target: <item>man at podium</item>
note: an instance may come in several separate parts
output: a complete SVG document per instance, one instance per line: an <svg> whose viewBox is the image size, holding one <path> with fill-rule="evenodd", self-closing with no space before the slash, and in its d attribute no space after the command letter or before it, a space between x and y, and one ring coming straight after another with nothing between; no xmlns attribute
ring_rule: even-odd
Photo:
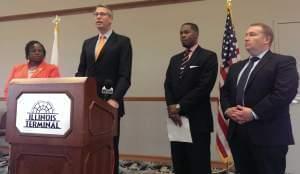
<svg viewBox="0 0 300 174"><path fill-rule="evenodd" d="M124 114L124 105L123 98L129 88L131 83L132 51L131 43L128 37L116 33L112 30L113 12L109 7L102 5L98 5L95 10L94 14L96 27L100 33L84 41L81 52L80 61L77 72L75 76L81 77L85 76L90 77L94 77L97 81L97 90L98 96L107 101L110 105L118 110L118 116L117 123L118 135L114 137L115 165L115 173L118 174L119 156L118 148L119 140L119 125L120 119ZM109 88L110 96L108 97L105 89Z"/></svg>

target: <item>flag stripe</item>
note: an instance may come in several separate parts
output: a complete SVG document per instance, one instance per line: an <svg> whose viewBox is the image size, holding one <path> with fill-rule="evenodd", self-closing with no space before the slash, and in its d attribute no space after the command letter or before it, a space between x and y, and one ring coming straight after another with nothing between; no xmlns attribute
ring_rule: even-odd
<svg viewBox="0 0 300 174"><path fill-rule="evenodd" d="M225 136L227 136L227 132L228 128L227 124L226 124L224 119L221 113L221 111L219 111L218 116L218 122L219 126L223 132Z"/></svg>
<svg viewBox="0 0 300 174"><path fill-rule="evenodd" d="M223 158L228 158L228 156L224 146L223 145L223 144L220 139L218 135L217 136L217 140L216 141L218 149L221 154Z"/></svg>
<svg viewBox="0 0 300 174"><path fill-rule="evenodd" d="M220 70L220 74L223 81L224 78L225 80L227 76L227 71L223 68L221 68ZM223 86L223 85L222 84L222 86Z"/></svg>

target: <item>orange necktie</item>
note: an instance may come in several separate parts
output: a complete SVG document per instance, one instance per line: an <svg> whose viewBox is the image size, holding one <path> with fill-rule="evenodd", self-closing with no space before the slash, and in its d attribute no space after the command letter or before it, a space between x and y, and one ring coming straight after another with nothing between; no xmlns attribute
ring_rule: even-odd
<svg viewBox="0 0 300 174"><path fill-rule="evenodd" d="M95 59L97 60L98 57L105 43L106 37L104 36L100 36L97 46L95 50Z"/></svg>

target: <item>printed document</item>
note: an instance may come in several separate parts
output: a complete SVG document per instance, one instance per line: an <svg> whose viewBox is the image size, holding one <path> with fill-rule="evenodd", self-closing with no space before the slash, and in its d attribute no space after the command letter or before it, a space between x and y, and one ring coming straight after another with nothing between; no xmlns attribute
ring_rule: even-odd
<svg viewBox="0 0 300 174"><path fill-rule="evenodd" d="M183 116L181 117L182 121L182 126L180 127L176 125L175 124L170 118L167 118L167 125L168 135L169 141L182 142L192 143L192 140L191 135L189 122L188 118L187 118Z"/></svg>

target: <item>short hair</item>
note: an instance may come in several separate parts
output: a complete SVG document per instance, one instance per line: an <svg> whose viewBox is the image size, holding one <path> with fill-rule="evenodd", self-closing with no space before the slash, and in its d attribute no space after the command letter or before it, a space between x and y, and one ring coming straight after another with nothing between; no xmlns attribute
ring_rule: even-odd
<svg viewBox="0 0 300 174"><path fill-rule="evenodd" d="M197 24L189 22L185 22L187 23L182 24L182 26L187 25L189 25L193 31L194 31L199 34L199 29L197 25Z"/></svg>
<svg viewBox="0 0 300 174"><path fill-rule="evenodd" d="M107 9L111 12L110 15L112 18L113 16L113 12L112 8L111 8L108 6L101 4L100 4L96 6L96 10L98 8L103 8Z"/></svg>
<svg viewBox="0 0 300 174"><path fill-rule="evenodd" d="M262 28L263 32L266 37L269 37L270 41L270 45L271 45L274 39L274 35L273 31L271 27L263 23L257 22L259 23L256 23L250 24L250 27L254 26L258 26Z"/></svg>
<svg viewBox="0 0 300 174"><path fill-rule="evenodd" d="M26 58L27 60L29 56L30 48L32 48L34 44L39 44L42 48L43 55L45 58L46 54L46 50L43 44L38 41L34 40L31 41L30 41L26 44L25 48L25 52Z"/></svg>

